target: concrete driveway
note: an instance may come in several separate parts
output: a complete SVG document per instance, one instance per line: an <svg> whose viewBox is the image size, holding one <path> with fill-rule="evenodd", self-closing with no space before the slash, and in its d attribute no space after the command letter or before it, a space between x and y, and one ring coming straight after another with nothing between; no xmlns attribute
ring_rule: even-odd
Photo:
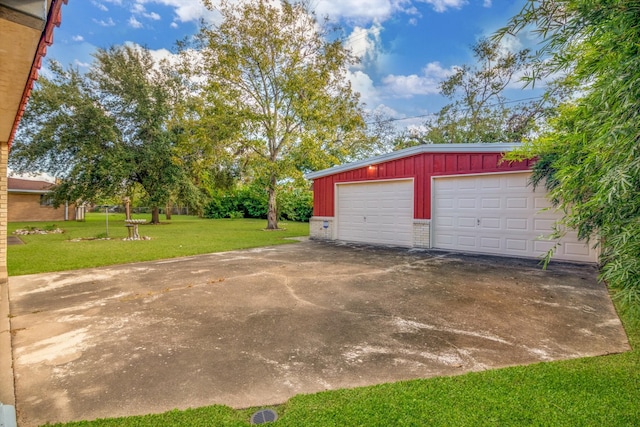
<svg viewBox="0 0 640 427"><path fill-rule="evenodd" d="M150 413L222 403L236 408L282 403L295 394L418 378L456 374L513 365L628 351L628 342L603 284L598 284L594 267L556 264L543 272L534 261L317 242L310 241L290 245L76 271L9 278L17 416L22 427L54 422Z"/></svg>

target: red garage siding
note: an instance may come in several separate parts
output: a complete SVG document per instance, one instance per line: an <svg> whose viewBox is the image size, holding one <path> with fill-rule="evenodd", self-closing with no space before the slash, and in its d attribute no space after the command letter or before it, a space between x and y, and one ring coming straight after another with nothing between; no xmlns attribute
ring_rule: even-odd
<svg viewBox="0 0 640 427"><path fill-rule="evenodd" d="M423 153L410 156L317 178L314 181L314 216L325 217L334 217L334 191L336 183L405 178L415 178L414 199L414 219L431 219L431 177L446 175L529 170L532 161L528 160L521 162L500 162L503 155L499 153Z"/></svg>

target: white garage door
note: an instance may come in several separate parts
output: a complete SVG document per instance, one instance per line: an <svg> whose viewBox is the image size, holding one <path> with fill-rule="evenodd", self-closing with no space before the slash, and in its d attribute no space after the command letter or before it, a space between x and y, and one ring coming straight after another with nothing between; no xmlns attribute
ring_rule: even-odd
<svg viewBox="0 0 640 427"><path fill-rule="evenodd" d="M543 238L552 232L552 228L559 215L553 208L545 211L540 210L551 205L545 196L546 192L541 186L534 191L528 184L530 172L510 174L495 174L436 178L433 182L433 246L437 248L528 257L541 257L556 243ZM597 258L595 251L578 240L575 232L569 232L562 240L553 259L590 262L595 262Z"/></svg>
<svg viewBox="0 0 640 427"><path fill-rule="evenodd" d="M337 185L337 227L338 239L348 241L403 246L412 246L413 242L412 230L413 224L413 180L401 180L399 181L380 181Z"/></svg>

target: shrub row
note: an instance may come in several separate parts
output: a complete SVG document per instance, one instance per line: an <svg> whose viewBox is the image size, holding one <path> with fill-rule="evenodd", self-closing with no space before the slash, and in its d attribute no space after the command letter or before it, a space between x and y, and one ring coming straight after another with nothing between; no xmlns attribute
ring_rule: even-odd
<svg viewBox="0 0 640 427"><path fill-rule="evenodd" d="M203 217L210 218L261 218L266 219L268 207L268 195L266 190L253 186L245 186L232 190L219 190L214 193L211 200L205 208ZM279 220L306 221L312 216L313 206L313 196L311 191L290 186L280 186L277 195L278 216Z"/></svg>

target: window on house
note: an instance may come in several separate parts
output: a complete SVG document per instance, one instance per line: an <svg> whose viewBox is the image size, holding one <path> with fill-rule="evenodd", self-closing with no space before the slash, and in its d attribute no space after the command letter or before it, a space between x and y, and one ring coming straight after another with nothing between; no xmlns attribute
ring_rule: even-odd
<svg viewBox="0 0 640 427"><path fill-rule="evenodd" d="M46 194L41 194L40 197L40 206L53 206L53 199L50 195Z"/></svg>

